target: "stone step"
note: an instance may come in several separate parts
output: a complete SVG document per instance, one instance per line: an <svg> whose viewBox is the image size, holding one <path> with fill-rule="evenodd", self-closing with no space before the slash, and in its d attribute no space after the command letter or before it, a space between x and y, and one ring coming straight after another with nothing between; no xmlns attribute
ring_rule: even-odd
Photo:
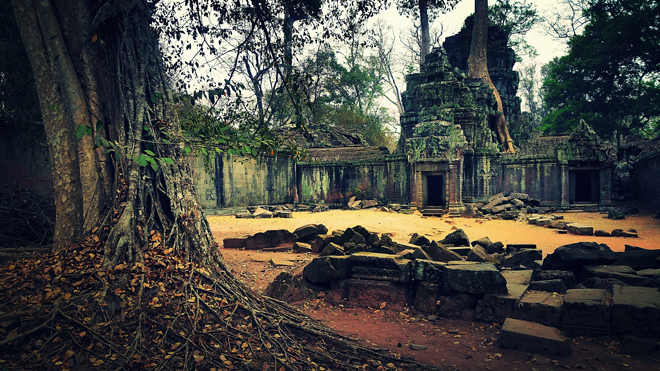
<svg viewBox="0 0 660 371"><path fill-rule="evenodd" d="M507 318L503 324L500 339L500 347L507 349L512 349L530 353L534 353L551 356L564 357L570 356L572 352L571 340L563 335L557 328L542 325L537 323L521 320L511 318Z"/></svg>

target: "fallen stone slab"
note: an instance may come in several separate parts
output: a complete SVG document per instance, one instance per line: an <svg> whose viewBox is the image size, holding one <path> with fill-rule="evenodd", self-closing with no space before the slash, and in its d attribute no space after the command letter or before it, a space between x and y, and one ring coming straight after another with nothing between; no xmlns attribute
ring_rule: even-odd
<svg viewBox="0 0 660 371"><path fill-rule="evenodd" d="M594 229L592 226L588 226L583 224L575 223L569 223L571 224L567 224L567 227L568 233L576 235L587 236L592 236L594 231Z"/></svg>
<svg viewBox="0 0 660 371"><path fill-rule="evenodd" d="M373 207L378 206L378 201L376 200L363 200L361 204L361 207L364 209Z"/></svg>
<svg viewBox="0 0 660 371"><path fill-rule="evenodd" d="M633 251L615 252L616 260L613 264L628 266L636 270L651 269L660 269L660 250L631 250Z"/></svg>
<svg viewBox="0 0 660 371"><path fill-rule="evenodd" d="M458 229L445 237L440 243L444 245L452 245L457 247L462 246L471 246L469 239L465 232L461 229Z"/></svg>
<svg viewBox="0 0 660 371"><path fill-rule="evenodd" d="M521 266L530 267L536 263L533 263L537 260L542 260L542 251L539 249L528 249L524 250L521 250L507 257L502 263L502 267L510 267Z"/></svg>
<svg viewBox="0 0 660 371"><path fill-rule="evenodd" d="M292 232L297 236L297 240L301 242L305 242L309 241L313 239L320 234L322 234L316 224L309 224L298 228ZM324 227L326 231L327 233L327 228Z"/></svg>
<svg viewBox="0 0 660 371"><path fill-rule="evenodd" d="M501 241L497 241L493 243L484 248L488 254L499 254L504 253L505 249L504 250L504 245Z"/></svg>
<svg viewBox="0 0 660 371"><path fill-rule="evenodd" d="M473 249L467 246L462 246L460 247L449 247L449 250L463 257L467 257L468 255L472 250Z"/></svg>
<svg viewBox="0 0 660 371"><path fill-rule="evenodd" d="M529 289L518 302L517 308L514 309L514 318L533 322L555 327L558 326L561 318L561 310L564 298L563 294Z"/></svg>
<svg viewBox="0 0 660 371"><path fill-rule="evenodd" d="M309 297L310 293L310 289L307 285L307 283L301 275L295 275L288 272L282 272L268 285L263 294L270 297L290 303L303 300Z"/></svg>
<svg viewBox="0 0 660 371"><path fill-rule="evenodd" d="M587 265L606 265L614 263L617 259L617 255L605 244L598 244L594 242L579 242L558 247L553 253L546 256L543 261L542 270L566 270L578 273L582 266Z"/></svg>
<svg viewBox="0 0 660 371"><path fill-rule="evenodd" d="M292 218L293 216L293 214L291 210L281 210L283 211L279 211L277 216L281 218Z"/></svg>
<svg viewBox="0 0 660 371"><path fill-rule="evenodd" d="M295 263L289 260L284 259L280 258L272 258L269 262L272 266L276 267L287 266L291 266L295 265Z"/></svg>
<svg viewBox="0 0 660 371"><path fill-rule="evenodd" d="M576 276L573 272L569 271L555 270L542 270L536 275L536 280L546 280L561 279L567 289L573 289L577 285L577 281Z"/></svg>
<svg viewBox="0 0 660 371"><path fill-rule="evenodd" d="M506 252L509 254L514 254L522 250L533 250L537 249L537 245L535 244L507 244L506 247Z"/></svg>
<svg viewBox="0 0 660 371"><path fill-rule="evenodd" d="M235 218L244 219L250 219L255 217L251 214L252 213L246 212L242 213L239 213L235 214Z"/></svg>
<svg viewBox="0 0 660 371"><path fill-rule="evenodd" d="M343 247L334 243L329 243L319 254L319 256L324 257L322 256L341 255L345 255L345 252Z"/></svg>
<svg viewBox="0 0 660 371"><path fill-rule="evenodd" d="M254 211L253 216L256 218L272 218L273 216L273 212L270 211L265 208L261 207L256 207L258 208Z"/></svg>
<svg viewBox="0 0 660 371"><path fill-rule="evenodd" d="M495 259L489 255L481 245L475 245L475 246L471 248L467 255L467 260L469 261L484 262L494 262Z"/></svg>
<svg viewBox="0 0 660 371"><path fill-rule="evenodd" d="M300 242L296 242L295 244L294 242L293 252L296 253L311 253L313 252L311 244Z"/></svg>
<svg viewBox="0 0 660 371"><path fill-rule="evenodd" d="M471 244L474 248L475 245L479 245L485 248L492 244L493 242L487 237L482 237L482 238L472 241Z"/></svg>
<svg viewBox="0 0 660 371"><path fill-rule="evenodd" d="M489 263L479 263L471 265L447 265L445 268L445 286L456 291L461 292L475 294L507 294L506 280L493 264Z"/></svg>
<svg viewBox="0 0 660 371"><path fill-rule="evenodd" d="M316 257L308 264L303 268L303 277L312 283L316 284L329 282L333 280L348 278L350 277L352 265L349 256L337 256L329 257Z"/></svg>
<svg viewBox="0 0 660 371"><path fill-rule="evenodd" d="M446 262L453 261L462 260L462 256L452 251L443 245L433 241L427 246L422 247L425 252L430 256L432 260L440 262Z"/></svg>
<svg viewBox="0 0 660 371"><path fill-rule="evenodd" d="M248 237L237 237L235 238L225 238L223 241L223 247L226 248L233 249L237 249L244 248L246 244L247 238Z"/></svg>
<svg viewBox="0 0 660 371"><path fill-rule="evenodd" d="M546 280L536 280L530 283L529 290L541 291L553 293L565 294L567 290L566 286L562 280L558 278L554 279Z"/></svg>
<svg viewBox="0 0 660 371"><path fill-rule="evenodd" d="M660 293L657 288L645 287L621 286L614 286L612 298L612 318L616 319L612 323L613 332L618 335L653 336L660 336Z"/></svg>
<svg viewBox="0 0 660 371"><path fill-rule="evenodd" d="M568 333L574 335L599 336L608 335L611 333L611 299L607 291L603 289L573 289L567 291L562 308L562 313L559 328Z"/></svg>
<svg viewBox="0 0 660 371"><path fill-rule="evenodd" d="M563 335L557 328L545 326L540 324L522 320L509 318L503 323L500 339L500 347L507 349L511 349L531 353L535 353L557 357L568 357L572 354L571 340Z"/></svg>
<svg viewBox="0 0 660 371"><path fill-rule="evenodd" d="M611 237L611 233L603 230L595 230L594 233L595 236L604 237Z"/></svg>
<svg viewBox="0 0 660 371"><path fill-rule="evenodd" d="M292 248L294 243L296 242L296 236L287 230L282 229L280 230L271 230L264 232L258 233L247 238L245 246L245 249L250 250L278 247L288 247Z"/></svg>
<svg viewBox="0 0 660 371"><path fill-rule="evenodd" d="M411 236L409 243L418 246L422 246L429 245L431 242L427 237L422 235L417 235L419 234L415 233Z"/></svg>

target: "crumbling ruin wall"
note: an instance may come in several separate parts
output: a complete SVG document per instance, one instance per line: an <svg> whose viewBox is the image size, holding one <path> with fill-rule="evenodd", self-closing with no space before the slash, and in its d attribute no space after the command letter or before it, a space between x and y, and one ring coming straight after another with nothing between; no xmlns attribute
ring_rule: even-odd
<svg viewBox="0 0 660 371"><path fill-rule="evenodd" d="M215 177L214 182L217 207L233 207L266 204L278 204L291 203L295 201L296 164L291 156L277 156L261 155L256 158L238 157L227 154L222 154L216 158L215 174L209 175ZM196 181L195 184L198 188L200 183Z"/></svg>
<svg viewBox="0 0 660 371"><path fill-rule="evenodd" d="M642 206L647 209L655 211L660 211L660 139L656 139L649 142L646 147L638 157L634 163L633 183L635 184L637 193L637 198Z"/></svg>
<svg viewBox="0 0 660 371"><path fill-rule="evenodd" d="M296 187L298 191L298 196L301 203L313 203L324 202L330 204L345 203L353 196L360 198L373 198L400 203L407 203L409 195L408 163L405 156L397 156L393 155L379 160L362 162L306 163L297 165L297 178Z"/></svg>

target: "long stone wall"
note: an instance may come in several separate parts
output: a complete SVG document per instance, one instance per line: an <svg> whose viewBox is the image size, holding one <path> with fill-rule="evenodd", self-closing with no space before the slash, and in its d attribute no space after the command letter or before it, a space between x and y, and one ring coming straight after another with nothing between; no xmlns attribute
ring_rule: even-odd
<svg viewBox="0 0 660 371"><path fill-rule="evenodd" d="M407 159L394 157L389 159L360 164L344 163L316 164L297 164L297 186L300 203L314 203L322 201L328 203L345 203L353 196L357 196L363 193L366 198L377 198L400 203L407 203L409 199L409 173Z"/></svg>
<svg viewBox="0 0 660 371"><path fill-rule="evenodd" d="M506 193L520 192L528 194L531 198L539 200L544 204L560 204L562 199L562 171L561 167L557 162L549 163L539 162L535 163L502 164L501 173L498 180L498 184L496 188Z"/></svg>

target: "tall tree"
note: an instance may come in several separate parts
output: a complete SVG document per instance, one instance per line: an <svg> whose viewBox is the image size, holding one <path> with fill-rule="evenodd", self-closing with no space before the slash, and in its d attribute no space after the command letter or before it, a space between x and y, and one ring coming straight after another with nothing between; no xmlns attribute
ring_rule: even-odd
<svg viewBox="0 0 660 371"><path fill-rule="evenodd" d="M265 367L277 369L349 368L373 360L402 363L342 337L283 303L255 294L232 275L223 262L198 203L187 161L182 154L181 134L158 47L158 40L152 28L154 4L144 0L100 2L96 0L12 0L13 9L33 72L49 142L51 159L56 175L58 213L65 215L64 226L59 225L61 251L0 270L2 310L21 324L0 342L7 368L50 368L50 363L67 368L85 369L105 367L115 369L155 368L168 369L252 369ZM83 200L76 132L90 136L109 158L99 157L92 163L98 172L102 161L112 165L112 200L94 233L78 243L65 245L81 235ZM44 346L22 358L27 341L36 336L45 338ZM254 8L241 10L243 22L253 18ZM203 4L192 2L191 13L204 14ZM214 3L221 15L235 9ZM76 114L89 114L94 121L86 121Z"/></svg>
<svg viewBox="0 0 660 371"><path fill-rule="evenodd" d="M496 116L494 124L499 141L503 148L504 152L511 153L515 152L512 140L509 133L505 117L503 113L503 106L501 98L489 75L487 63L487 51L488 29L488 0L475 0L475 16L470 51L467 63L467 74L469 78L479 78L488 83L492 90L497 103L498 116Z"/></svg>
<svg viewBox="0 0 660 371"><path fill-rule="evenodd" d="M598 0L584 11L589 20L582 34L570 37L568 54L551 62L548 68L548 75L543 84L544 98L548 113L543 122L546 132L559 133L570 131L582 119L602 135L611 135L613 130L617 130L620 134L635 133L647 135L654 135L660 116L660 11L659 3L640 0Z"/></svg>
<svg viewBox="0 0 660 371"><path fill-rule="evenodd" d="M431 45L430 26L438 11L447 11L453 9L458 2L458 0L397 0L397 7L401 13L407 16L411 16L415 19L419 19L421 31L420 36L420 65L424 63L426 55L430 52Z"/></svg>
<svg viewBox="0 0 660 371"><path fill-rule="evenodd" d="M491 25L497 25L508 34L508 39L507 44L515 50L517 59L524 55L535 57L537 53L536 49L526 41L525 36L534 26L541 22L541 18L538 13L535 6L531 3L527 3L526 0L497 0L497 2L489 7L488 17Z"/></svg>

